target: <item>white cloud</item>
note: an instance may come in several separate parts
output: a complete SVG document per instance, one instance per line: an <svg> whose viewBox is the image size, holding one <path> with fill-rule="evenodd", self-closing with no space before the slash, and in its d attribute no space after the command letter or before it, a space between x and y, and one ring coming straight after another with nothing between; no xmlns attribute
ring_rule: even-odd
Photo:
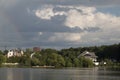
<svg viewBox="0 0 120 80"><path fill-rule="evenodd" d="M56 7L69 9L79 10L84 13L88 13L93 12L97 9L95 7L91 7L79 6L69 6L57 5Z"/></svg>
<svg viewBox="0 0 120 80"><path fill-rule="evenodd" d="M120 36L117 34L120 34L120 17L118 16L113 15L108 13L104 13L97 10L98 9L94 7L78 6L66 6L59 5L55 6L47 7L42 7L42 8L35 11L36 16L40 18L40 19L51 20L53 16L54 17L59 15L60 16L66 16L64 21L63 22L63 23L65 27L74 28L78 27L79 28L83 30L83 32L79 33L72 33L68 32L60 33L54 33L54 35L49 38L49 41L70 41L74 43L78 43L82 42L83 43L99 43L116 42L114 41L119 42L120 38ZM90 28L97 28L101 29L95 32L88 32L85 30ZM60 8L63 10L59 11L55 8ZM117 35L119 36L116 36Z"/></svg>
<svg viewBox="0 0 120 80"><path fill-rule="evenodd" d="M54 33L54 35L49 38L49 41L53 41L51 42L58 41L67 41L74 42L78 42L82 39L80 38L86 33L69 33L65 32L63 33Z"/></svg>
<svg viewBox="0 0 120 80"><path fill-rule="evenodd" d="M53 18L54 15L53 8L46 8L48 9L45 8L41 10L36 10L36 13L35 11L36 16L42 19L45 19L50 20L52 16Z"/></svg>
<svg viewBox="0 0 120 80"><path fill-rule="evenodd" d="M82 13L86 14L86 13L90 13L93 12L96 10L94 7L84 7L84 6L61 6L62 5L52 6L52 5L46 5L40 8L40 9L35 10L35 15L40 18L40 19L51 20L51 18L56 16L67 16L67 15L70 15L70 13L72 10L76 10L77 11L77 10L81 10ZM54 10L54 8L62 8L65 9L66 8L66 9L70 9L70 11L57 11L57 10ZM28 11L30 12L28 8ZM72 10L71 9L72 9Z"/></svg>
<svg viewBox="0 0 120 80"><path fill-rule="evenodd" d="M44 6L39 9L35 10L35 14L38 18L46 20L51 20L52 17L59 16L66 16L64 24L66 27L73 28L78 27L82 29L90 28L94 27L105 28L108 26L110 27L108 28L115 26L119 26L120 24L120 17L112 16L114 15L104 13L97 11L98 10L94 7L77 6L65 6L59 5L55 6L51 5L46 5ZM57 8L65 9L69 9L65 11L66 10L60 11L54 9Z"/></svg>
<svg viewBox="0 0 120 80"><path fill-rule="evenodd" d="M40 18L43 19L47 20L51 20L52 17L59 15L59 16L66 15L66 12L62 11L58 11L56 12L52 9L54 9L54 7L50 5L51 6L46 6L41 9L37 9L35 12L35 15Z"/></svg>
<svg viewBox="0 0 120 80"><path fill-rule="evenodd" d="M77 11L79 10L73 9L69 10L68 13L66 20L64 24L68 27L72 28L77 27L81 28L81 29L93 27L97 27L104 28L109 26L109 29L111 27L115 27L116 25L120 25L120 17L117 17L110 14L106 14L101 12L96 11L96 9L92 8L94 9L87 7L85 7L81 9L82 11L83 12Z"/></svg>
<svg viewBox="0 0 120 80"><path fill-rule="evenodd" d="M83 15L83 14L76 10L70 10L68 13L68 15L66 19L65 24L67 27L73 28L78 27L82 29L90 27L94 27L96 25L94 21L93 22L94 18L94 16L95 15L91 14L86 15L88 14Z"/></svg>

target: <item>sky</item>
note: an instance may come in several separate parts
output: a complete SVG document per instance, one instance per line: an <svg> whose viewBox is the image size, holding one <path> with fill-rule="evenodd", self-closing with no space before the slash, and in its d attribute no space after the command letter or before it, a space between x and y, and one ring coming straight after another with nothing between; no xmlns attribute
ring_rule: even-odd
<svg viewBox="0 0 120 80"><path fill-rule="evenodd" d="M116 44L120 42L120 0L0 0L0 48L8 47L9 48L17 48L17 47L21 48L25 48L37 46L43 48L52 48L59 49L73 47L74 47L95 46Z"/></svg>

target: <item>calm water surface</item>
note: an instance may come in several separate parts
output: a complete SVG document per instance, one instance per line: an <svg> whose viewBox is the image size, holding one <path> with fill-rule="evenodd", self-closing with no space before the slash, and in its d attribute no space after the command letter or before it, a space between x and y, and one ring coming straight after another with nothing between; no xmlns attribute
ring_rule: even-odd
<svg viewBox="0 0 120 80"><path fill-rule="evenodd" d="M116 71L100 70L96 68L90 69L43 69L27 68L0 68L0 80L120 80L120 71Z"/></svg>

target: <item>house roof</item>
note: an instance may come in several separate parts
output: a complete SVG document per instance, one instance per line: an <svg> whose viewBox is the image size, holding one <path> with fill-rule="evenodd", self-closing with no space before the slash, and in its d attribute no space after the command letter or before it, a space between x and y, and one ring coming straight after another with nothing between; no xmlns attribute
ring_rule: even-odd
<svg viewBox="0 0 120 80"><path fill-rule="evenodd" d="M97 57L94 52L85 51L78 56L78 57L83 56L90 57L97 58Z"/></svg>

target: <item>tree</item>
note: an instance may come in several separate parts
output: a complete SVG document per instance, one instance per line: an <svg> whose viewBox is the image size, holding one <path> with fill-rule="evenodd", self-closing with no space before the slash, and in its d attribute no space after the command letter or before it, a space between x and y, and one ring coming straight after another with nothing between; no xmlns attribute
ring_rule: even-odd
<svg viewBox="0 0 120 80"><path fill-rule="evenodd" d="M19 63L24 66L31 66L31 61L30 57L24 56L23 56L20 58L20 62Z"/></svg>
<svg viewBox="0 0 120 80"><path fill-rule="evenodd" d="M12 57L7 58L7 62L10 63L19 63L20 61L20 57L14 56Z"/></svg>
<svg viewBox="0 0 120 80"><path fill-rule="evenodd" d="M56 67L64 67L65 66L65 62L64 58L60 55L58 55L57 58L57 62Z"/></svg>
<svg viewBox="0 0 120 80"><path fill-rule="evenodd" d="M3 55L3 53L0 49L0 55Z"/></svg>
<svg viewBox="0 0 120 80"><path fill-rule="evenodd" d="M8 50L4 50L3 53L5 56L8 52Z"/></svg>
<svg viewBox="0 0 120 80"><path fill-rule="evenodd" d="M55 66L57 63L57 54L56 53L53 53L49 54L46 61L47 61L47 65L51 66Z"/></svg>
<svg viewBox="0 0 120 80"><path fill-rule="evenodd" d="M80 62L80 67L93 67L94 65L92 61L92 60L89 59L84 57L81 57L79 58Z"/></svg>
<svg viewBox="0 0 120 80"><path fill-rule="evenodd" d="M83 67L93 67L93 62L89 59L84 59Z"/></svg>
<svg viewBox="0 0 120 80"><path fill-rule="evenodd" d="M72 61L69 57L65 57L65 66L68 67L73 67Z"/></svg>
<svg viewBox="0 0 120 80"><path fill-rule="evenodd" d="M72 67L72 63L68 61L66 61L66 67Z"/></svg>
<svg viewBox="0 0 120 80"><path fill-rule="evenodd" d="M78 58L75 58L73 61L75 67L79 67L80 63L80 62Z"/></svg>
<svg viewBox="0 0 120 80"><path fill-rule="evenodd" d="M34 58L31 59L31 65L34 66L40 65L40 63L39 59L34 57Z"/></svg>
<svg viewBox="0 0 120 80"><path fill-rule="evenodd" d="M2 63L4 63L6 60L5 56L4 56L0 54L0 65L1 67Z"/></svg>

